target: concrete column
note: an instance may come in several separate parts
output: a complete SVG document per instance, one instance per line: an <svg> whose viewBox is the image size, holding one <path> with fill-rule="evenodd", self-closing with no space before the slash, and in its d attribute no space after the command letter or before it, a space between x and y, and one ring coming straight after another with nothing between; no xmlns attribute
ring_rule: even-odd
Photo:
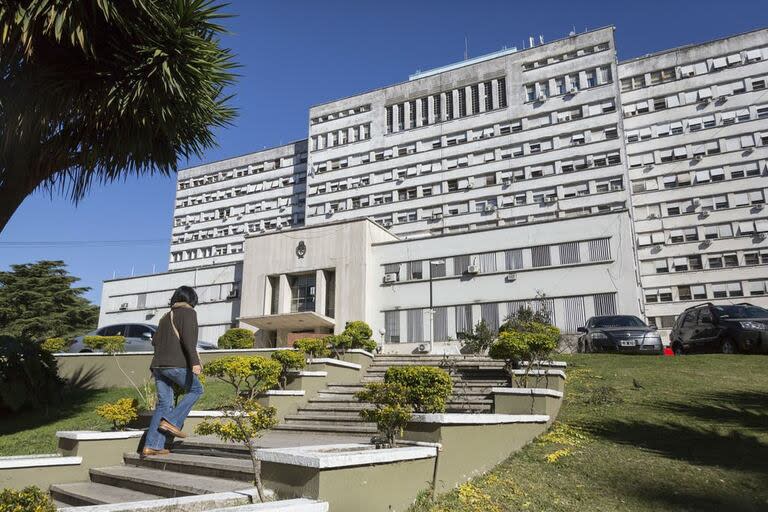
<svg viewBox="0 0 768 512"><path fill-rule="evenodd" d="M398 132L399 130L399 121L400 123L399 114L399 110L400 110L397 104L393 104L391 108L392 108L392 132Z"/></svg>
<svg viewBox="0 0 768 512"><path fill-rule="evenodd" d="M322 269L316 271L315 296L315 312L321 315L325 315L326 305L326 295L327 283L325 273Z"/></svg>
<svg viewBox="0 0 768 512"><path fill-rule="evenodd" d="M446 119L446 111L447 93L440 93L441 100L440 103L440 109L435 113L438 118L437 122L438 121L442 121Z"/></svg>
<svg viewBox="0 0 768 512"><path fill-rule="evenodd" d="M499 91L499 83L498 79L493 79L491 88L492 100L492 108L495 109L499 108L500 104Z"/></svg>
<svg viewBox="0 0 768 512"><path fill-rule="evenodd" d="M263 301L263 309L262 314L267 315L275 313L271 311L272 297L272 293L273 293L271 280L269 276L265 276L265 281Z"/></svg>
<svg viewBox="0 0 768 512"><path fill-rule="evenodd" d="M435 104L434 100L435 96L430 96L427 98L428 104L428 123L433 124L437 122L435 108Z"/></svg>
<svg viewBox="0 0 768 512"><path fill-rule="evenodd" d="M471 86L467 86L464 88L465 92L465 112L467 116L472 115L472 90Z"/></svg>
<svg viewBox="0 0 768 512"><path fill-rule="evenodd" d="M415 100L416 109L416 113L415 111L413 118L414 116L415 126L417 127L421 127L422 125L422 118L421 114L422 110L422 100L423 99L419 98Z"/></svg>
<svg viewBox="0 0 768 512"><path fill-rule="evenodd" d="M448 94L452 94L453 104L453 114L452 119L455 119L459 117L459 94L458 89L455 89Z"/></svg>
<svg viewBox="0 0 768 512"><path fill-rule="evenodd" d="M292 296L288 276L282 273L279 277L278 314L290 313L291 309L291 300Z"/></svg>
<svg viewBox="0 0 768 512"><path fill-rule="evenodd" d="M485 106L486 100L486 91L485 82L482 82L477 85L478 89L479 112L485 112L486 110Z"/></svg>

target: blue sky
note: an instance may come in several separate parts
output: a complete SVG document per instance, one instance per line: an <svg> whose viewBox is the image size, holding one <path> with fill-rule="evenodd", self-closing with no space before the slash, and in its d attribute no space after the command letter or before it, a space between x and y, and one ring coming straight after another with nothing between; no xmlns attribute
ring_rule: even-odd
<svg viewBox="0 0 768 512"><path fill-rule="evenodd" d="M532 2L496 1L377 1L231 0L227 12L237 16L224 22L231 32L223 42L237 54L241 77L232 91L240 114L232 127L218 131L219 146L206 152L202 161L211 161L247 153L306 137L308 121L307 111L311 105L406 80L410 73L462 60L466 35L470 58L511 46L523 47L529 36L544 35L545 42L566 36L574 27L577 32L614 24L620 60L680 45L704 41L768 26L768 10L762 0L729 1L564 1ZM95 189L77 208L65 199L37 193L27 199L0 236L0 270L12 264L47 259L64 259L72 273L93 289L87 297L98 304L103 279L165 271L167 267L175 178L136 177ZM140 244L125 246L95 244L66 246L11 247L7 242L48 242L82 240L145 240ZM201 163L194 160L180 163L181 168Z"/></svg>

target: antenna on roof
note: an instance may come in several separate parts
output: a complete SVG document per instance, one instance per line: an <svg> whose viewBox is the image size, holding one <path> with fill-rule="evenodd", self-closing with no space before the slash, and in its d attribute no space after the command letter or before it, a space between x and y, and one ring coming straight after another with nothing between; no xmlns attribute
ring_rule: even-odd
<svg viewBox="0 0 768 512"><path fill-rule="evenodd" d="M575 25L574 25L568 35L572 37L576 35Z"/></svg>
<svg viewBox="0 0 768 512"><path fill-rule="evenodd" d="M534 38L533 36L529 36L529 46L530 48L534 47Z"/></svg>
<svg viewBox="0 0 768 512"><path fill-rule="evenodd" d="M469 59L468 54L468 38L466 34L465 35L465 47L464 56L464 60L468 60Z"/></svg>
<svg viewBox="0 0 768 512"><path fill-rule="evenodd" d="M539 42L542 46L544 43L544 39L542 34L540 34L539 37Z"/></svg>

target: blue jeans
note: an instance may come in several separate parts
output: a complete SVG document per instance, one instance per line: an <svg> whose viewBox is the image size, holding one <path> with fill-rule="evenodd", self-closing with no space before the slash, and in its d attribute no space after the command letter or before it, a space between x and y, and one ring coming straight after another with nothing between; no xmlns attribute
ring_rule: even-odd
<svg viewBox="0 0 768 512"><path fill-rule="evenodd" d="M181 429L190 411L203 393L203 387L196 375L188 368L153 368L152 372L155 378L157 395L156 408L148 428L144 447L158 450L164 448L167 440L172 440L172 436L166 434L158 429L160 423L162 419ZM173 406L174 400L173 384L175 384L185 389L186 393L181 399L176 407Z"/></svg>

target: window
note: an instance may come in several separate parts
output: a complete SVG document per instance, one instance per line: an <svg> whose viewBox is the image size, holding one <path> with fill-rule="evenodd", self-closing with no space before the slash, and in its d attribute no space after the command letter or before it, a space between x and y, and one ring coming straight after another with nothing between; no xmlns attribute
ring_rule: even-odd
<svg viewBox="0 0 768 512"><path fill-rule="evenodd" d="M739 265L738 258L736 254L724 254L723 257L724 266L727 267L738 267Z"/></svg>
<svg viewBox="0 0 768 512"><path fill-rule="evenodd" d="M688 265L690 270L700 270L703 268L702 264L702 260L700 255L695 255L693 256L688 256Z"/></svg>
<svg viewBox="0 0 768 512"><path fill-rule="evenodd" d="M461 305L455 307L455 317L456 331L457 335L460 333L468 333L472 332L474 325L472 319L472 309L471 305Z"/></svg>
<svg viewBox="0 0 768 512"><path fill-rule="evenodd" d="M486 326L493 332L497 332L499 328L499 307L498 303L492 303L488 304L481 304L481 320L485 322Z"/></svg>
<svg viewBox="0 0 768 512"><path fill-rule="evenodd" d="M706 299L707 297L706 287L703 285L692 285L691 290L694 300Z"/></svg>
<svg viewBox="0 0 768 512"><path fill-rule="evenodd" d="M678 291L678 299L681 300L692 300L691 286L679 286L677 287Z"/></svg>
<svg viewBox="0 0 768 512"><path fill-rule="evenodd" d="M540 267L547 266L551 265L551 259L550 246L546 245L544 246L537 246L531 248L532 258L532 267Z"/></svg>
<svg viewBox="0 0 768 512"><path fill-rule="evenodd" d="M506 108L507 106L506 85L505 78L503 77L498 79L498 84L499 108Z"/></svg>
<svg viewBox="0 0 768 512"><path fill-rule="evenodd" d="M667 259L663 259L659 260L655 260L654 265L655 273L667 273L669 272L669 268Z"/></svg>
<svg viewBox="0 0 768 512"><path fill-rule="evenodd" d="M523 268L523 258L522 249L515 249L511 250L505 250L505 270L517 270Z"/></svg>
<svg viewBox="0 0 768 512"><path fill-rule="evenodd" d="M575 264L580 262L579 242L572 242L570 243L561 244L557 247L559 247L560 265Z"/></svg>
<svg viewBox="0 0 768 512"><path fill-rule="evenodd" d="M408 342L419 342L424 341L424 334L423 309L413 309L411 310L407 310L407 322Z"/></svg>
<svg viewBox="0 0 768 512"><path fill-rule="evenodd" d="M768 281L750 281L749 284L750 295L754 296L761 295L765 295L768 291Z"/></svg>
<svg viewBox="0 0 768 512"><path fill-rule="evenodd" d="M424 262L420 261L407 262L408 280L418 280L423 279L423 263Z"/></svg>
<svg viewBox="0 0 768 512"><path fill-rule="evenodd" d="M747 265L756 265L760 264L760 262L759 253L754 252L756 253L745 253L744 256L744 264Z"/></svg>
<svg viewBox="0 0 768 512"><path fill-rule="evenodd" d="M453 258L454 267L454 275L463 275L467 270L471 263L471 258L468 254L463 256L457 256Z"/></svg>
<svg viewBox="0 0 768 512"><path fill-rule="evenodd" d="M399 343L400 341L399 329L400 325L400 311L385 311L385 343Z"/></svg>

